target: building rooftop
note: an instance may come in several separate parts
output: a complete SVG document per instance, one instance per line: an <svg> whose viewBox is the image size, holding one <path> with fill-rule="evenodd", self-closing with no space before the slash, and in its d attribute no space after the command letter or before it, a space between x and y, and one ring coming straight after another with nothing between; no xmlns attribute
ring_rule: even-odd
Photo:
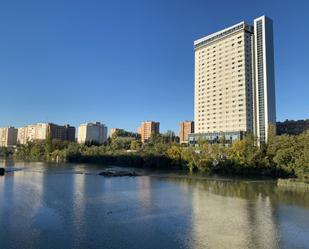
<svg viewBox="0 0 309 249"><path fill-rule="evenodd" d="M209 35L201 38L194 41L194 48L196 49L201 47L212 42L227 36L236 32L240 30L245 29L250 32L253 32L253 28L252 26L247 24L243 21L239 23L224 29Z"/></svg>

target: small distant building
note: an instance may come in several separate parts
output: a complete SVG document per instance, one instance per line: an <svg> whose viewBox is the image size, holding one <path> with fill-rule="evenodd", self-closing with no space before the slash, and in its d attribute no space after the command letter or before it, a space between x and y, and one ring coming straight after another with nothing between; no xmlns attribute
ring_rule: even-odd
<svg viewBox="0 0 309 249"><path fill-rule="evenodd" d="M111 128L110 131L110 137L112 137L116 132L121 131L124 129L116 128Z"/></svg>
<svg viewBox="0 0 309 249"><path fill-rule="evenodd" d="M278 135L286 134L293 135L298 135L308 130L309 130L309 119L305 120L296 120L298 121L290 120L286 120L283 122L277 122L276 125L276 131Z"/></svg>
<svg viewBox="0 0 309 249"><path fill-rule="evenodd" d="M179 131L180 144L187 144L188 142L188 135L192 133L194 133L194 122L192 121L185 121L180 123L180 133Z"/></svg>
<svg viewBox="0 0 309 249"><path fill-rule="evenodd" d="M29 125L24 127L18 128L17 141L18 144L25 144L29 141L34 141L36 138L36 125Z"/></svg>
<svg viewBox="0 0 309 249"><path fill-rule="evenodd" d="M17 142L20 144L25 144L29 141L41 140L45 140L48 138L60 140L65 141L75 141L75 127L73 127L69 125L58 125L51 123L36 123L38 124L34 124L19 128L18 127L17 138Z"/></svg>
<svg viewBox="0 0 309 249"><path fill-rule="evenodd" d="M50 123L48 126L48 134L51 138L52 139L56 139L64 141L69 141L74 142L75 140L75 127L73 127L67 124L62 126Z"/></svg>
<svg viewBox="0 0 309 249"><path fill-rule="evenodd" d="M78 129L78 143L82 144L87 143L97 143L102 144L107 141L107 127L99 122L91 122L93 123L89 123L81 124Z"/></svg>
<svg viewBox="0 0 309 249"><path fill-rule="evenodd" d="M49 134L48 135L49 125L48 123L38 123L37 125L36 123L35 132L35 140L43 140L47 139Z"/></svg>
<svg viewBox="0 0 309 249"><path fill-rule="evenodd" d="M15 146L17 143L17 129L13 127L8 127L4 128L0 128L0 147L8 147Z"/></svg>
<svg viewBox="0 0 309 249"><path fill-rule="evenodd" d="M66 126L65 124L66 132L66 140L68 141L75 142L76 140L76 128L67 124Z"/></svg>
<svg viewBox="0 0 309 249"><path fill-rule="evenodd" d="M146 121L141 123L140 127L138 127L137 131L141 136L141 140L143 143L150 139L153 134L159 134L159 128L160 124L159 122L151 121Z"/></svg>

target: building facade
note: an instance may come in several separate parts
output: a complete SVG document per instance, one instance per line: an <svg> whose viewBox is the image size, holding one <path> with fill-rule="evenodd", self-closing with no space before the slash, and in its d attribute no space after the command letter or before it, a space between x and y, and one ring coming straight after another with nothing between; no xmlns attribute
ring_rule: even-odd
<svg viewBox="0 0 309 249"><path fill-rule="evenodd" d="M194 133L194 122L192 121L185 121L180 123L180 130L179 134L180 144L184 144L188 143L188 135L192 133Z"/></svg>
<svg viewBox="0 0 309 249"><path fill-rule="evenodd" d="M195 100L194 104L195 108L194 112L195 134L190 137L193 141L198 137L211 134L221 134L225 137L235 138L235 134L252 133L262 142L266 142L268 134L268 124L275 124L276 116L273 47L272 22L269 18L263 16L254 20L253 26L243 22L197 40L194 42L195 54Z"/></svg>
<svg viewBox="0 0 309 249"><path fill-rule="evenodd" d="M21 144L25 144L29 141L33 141L36 140L36 125L29 125L24 127L18 128L17 141L17 143Z"/></svg>
<svg viewBox="0 0 309 249"><path fill-rule="evenodd" d="M47 128L48 136L50 136L51 139L56 139L64 141L69 141L74 142L75 140L75 127L71 126L67 124L62 126L51 123L50 123Z"/></svg>
<svg viewBox="0 0 309 249"><path fill-rule="evenodd" d="M78 143L84 144L85 143L95 143L102 144L107 141L107 127L99 122L91 122L93 123L89 123L81 124L78 129Z"/></svg>
<svg viewBox="0 0 309 249"><path fill-rule="evenodd" d="M159 134L160 130L160 124L159 122L151 121L144 121L146 122L142 122L140 126L137 130L137 131L140 135L141 136L141 140L143 143L149 140L153 134Z"/></svg>
<svg viewBox="0 0 309 249"><path fill-rule="evenodd" d="M276 131L278 135L286 134L291 135L298 135L306 131L309 131L309 119L305 120L296 120L298 121L290 120L286 120L283 122L277 122L276 127Z"/></svg>
<svg viewBox="0 0 309 249"><path fill-rule="evenodd" d="M6 147L15 146L17 143L17 129L13 127L8 127L4 128L0 128L0 147Z"/></svg>
<svg viewBox="0 0 309 249"><path fill-rule="evenodd" d="M51 123L36 123L38 124L29 125L24 127L18 128L17 137L17 142L20 144L25 144L29 141L42 140L48 139L47 138L60 140L65 141L75 141L75 127L73 127L69 125L58 125Z"/></svg>

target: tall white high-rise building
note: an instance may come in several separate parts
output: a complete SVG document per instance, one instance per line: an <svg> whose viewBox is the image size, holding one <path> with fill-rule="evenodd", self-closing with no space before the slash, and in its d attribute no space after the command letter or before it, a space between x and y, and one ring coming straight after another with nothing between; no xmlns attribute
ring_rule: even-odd
<svg viewBox="0 0 309 249"><path fill-rule="evenodd" d="M233 140L240 139L245 133L253 133L262 143L267 141L269 123L275 125L276 119L273 42L272 20L264 16L254 19L254 26L242 22L197 40L194 42L195 54L195 108L194 112L195 120L195 134L190 135L189 140L193 141L202 136L209 140L215 140L223 137L228 140Z"/></svg>
<svg viewBox="0 0 309 249"><path fill-rule="evenodd" d="M274 61L273 36L273 27L272 20L264 16L263 16L254 20L254 52L255 78L254 91L255 95L254 122L254 134L258 137L260 141L267 142L269 128L269 124L276 125L276 111L275 88Z"/></svg>
<svg viewBox="0 0 309 249"><path fill-rule="evenodd" d="M89 123L81 124L78 129L78 143L97 143L102 144L107 141L107 127L99 122L92 122L94 123Z"/></svg>

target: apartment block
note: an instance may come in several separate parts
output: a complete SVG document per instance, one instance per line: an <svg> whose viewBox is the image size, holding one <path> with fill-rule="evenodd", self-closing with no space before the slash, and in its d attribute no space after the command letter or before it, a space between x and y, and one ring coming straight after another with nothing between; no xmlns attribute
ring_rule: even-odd
<svg viewBox="0 0 309 249"><path fill-rule="evenodd" d="M235 25L197 40L194 43L195 55L195 83L194 118L195 134L190 135L190 140L195 141L197 137L214 138L223 137L228 140L235 140L239 139L246 133L252 133L257 137L260 142L267 142L268 130L268 125L276 123L275 91L274 70L272 20L267 17L263 16L254 20L254 24L250 25L244 22L239 23Z"/></svg>
<svg viewBox="0 0 309 249"><path fill-rule="evenodd" d="M140 127L138 127L137 131L141 136L141 140L143 143L150 139L153 134L159 134L159 128L160 124L159 122L151 121L146 121L141 123Z"/></svg>
<svg viewBox="0 0 309 249"><path fill-rule="evenodd" d="M62 126L51 123L50 123L48 127L48 133L51 138L52 139L56 139L65 141L69 141L74 142L75 140L75 127L71 126L67 124Z"/></svg>
<svg viewBox="0 0 309 249"><path fill-rule="evenodd" d="M180 144L184 144L188 143L189 134L194 133L194 122L192 121L185 121L180 123L180 133L179 131Z"/></svg>
<svg viewBox="0 0 309 249"><path fill-rule="evenodd" d="M85 143L97 143L102 144L107 141L107 127L99 122L93 122L89 123L81 124L78 129L78 143L84 144Z"/></svg>
<svg viewBox="0 0 309 249"><path fill-rule="evenodd" d="M44 140L48 138L60 140L65 141L75 141L75 127L73 127L69 125L58 125L51 123L36 123L38 124L34 124L19 128L18 127L17 138L17 142L20 144L24 144L28 142L26 141Z"/></svg>
<svg viewBox="0 0 309 249"><path fill-rule="evenodd" d="M67 124L66 126L65 124L66 132L66 140L69 141L73 142L76 141L76 128Z"/></svg>
<svg viewBox="0 0 309 249"><path fill-rule="evenodd" d="M36 125L29 125L24 127L18 128L17 141L17 143L21 144L25 144L29 141L33 141L36 140Z"/></svg>
<svg viewBox="0 0 309 249"><path fill-rule="evenodd" d="M8 127L4 128L0 128L0 147L6 147L15 146L17 143L17 129L13 127Z"/></svg>

